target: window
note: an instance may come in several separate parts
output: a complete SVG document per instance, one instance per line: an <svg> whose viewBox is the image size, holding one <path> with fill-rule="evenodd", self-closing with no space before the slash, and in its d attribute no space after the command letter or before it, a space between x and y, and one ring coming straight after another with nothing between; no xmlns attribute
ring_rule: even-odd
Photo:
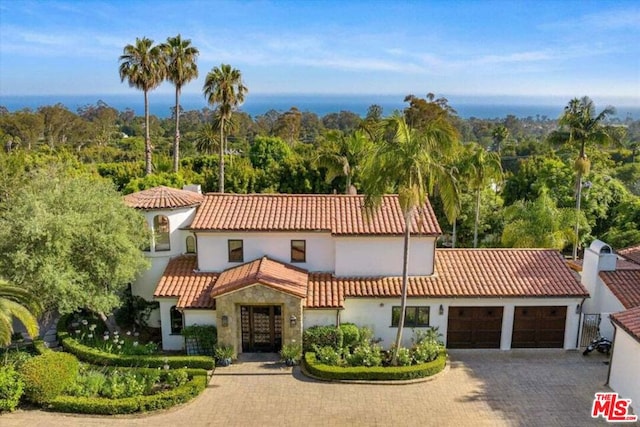
<svg viewBox="0 0 640 427"><path fill-rule="evenodd" d="M429 326L429 307L413 306L406 306L404 327L425 327ZM399 323L401 308L400 306L394 306L392 309L392 326L397 327Z"/></svg>
<svg viewBox="0 0 640 427"><path fill-rule="evenodd" d="M180 334L183 328L183 316L181 312L177 309L175 305L170 308L170 318L171 330L171 334Z"/></svg>
<svg viewBox="0 0 640 427"><path fill-rule="evenodd" d="M170 232L169 221L168 217L162 215L158 215L154 217L154 227L155 247L155 251L170 251Z"/></svg>
<svg viewBox="0 0 640 427"><path fill-rule="evenodd" d="M195 237L191 235L186 237L186 253L196 253L196 242Z"/></svg>
<svg viewBox="0 0 640 427"><path fill-rule="evenodd" d="M291 262L306 262L306 240L291 240Z"/></svg>
<svg viewBox="0 0 640 427"><path fill-rule="evenodd" d="M243 240L228 240L228 248L229 262L243 262Z"/></svg>

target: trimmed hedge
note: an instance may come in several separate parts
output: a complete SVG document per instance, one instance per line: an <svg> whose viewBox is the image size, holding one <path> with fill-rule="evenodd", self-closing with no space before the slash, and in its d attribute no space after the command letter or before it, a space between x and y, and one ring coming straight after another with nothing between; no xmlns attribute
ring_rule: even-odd
<svg viewBox="0 0 640 427"><path fill-rule="evenodd" d="M24 393L25 397L33 403L42 404L50 401L59 395L73 383L77 377L79 370L79 363L77 358L70 354L58 352L47 352L47 353L31 358L23 363L19 371L25 386Z"/></svg>
<svg viewBox="0 0 640 427"><path fill-rule="evenodd" d="M211 370L214 368L214 361L212 357L206 356L175 356L153 355L148 356L128 355L119 355L101 351L95 348L83 345L73 338L66 332L58 331L58 338L65 351L73 354L81 360L88 363L100 366L144 367L155 368L163 367L166 363L172 369L187 368Z"/></svg>
<svg viewBox="0 0 640 427"><path fill-rule="evenodd" d="M311 352L306 352L304 359L304 368L312 375L319 378L331 380L379 380L383 381L392 380L408 380L422 378L431 376L443 370L446 364L447 353L442 351L436 360L426 363L408 366L388 367L344 367L324 365L317 361L315 353Z"/></svg>
<svg viewBox="0 0 640 427"><path fill-rule="evenodd" d="M49 402L48 409L59 412L108 415L127 414L138 412L145 412L168 408L188 401L200 394L206 388L207 382L206 372L205 375L194 375L190 381L183 385L170 390L164 391L153 395L123 398L119 399L60 396Z"/></svg>
<svg viewBox="0 0 640 427"><path fill-rule="evenodd" d="M325 326L316 325L310 327L303 332L303 351L308 352L315 351L315 346L320 348L328 346L331 347L337 351L341 350L343 346L343 331L338 327L329 325Z"/></svg>
<svg viewBox="0 0 640 427"><path fill-rule="evenodd" d="M46 353L53 351L47 347L42 339L35 339L32 344L36 353L40 355L42 355Z"/></svg>

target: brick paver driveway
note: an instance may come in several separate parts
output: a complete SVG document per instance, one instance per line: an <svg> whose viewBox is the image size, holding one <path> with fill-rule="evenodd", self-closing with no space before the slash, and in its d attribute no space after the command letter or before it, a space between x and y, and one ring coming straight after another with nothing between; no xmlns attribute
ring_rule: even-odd
<svg viewBox="0 0 640 427"><path fill-rule="evenodd" d="M1 426L155 426L243 426L247 425L312 426L373 425L396 426L415 425L458 426L571 426L606 425L606 421L590 419L591 404L595 391L610 391L603 385L608 371L602 355L594 354L584 357L579 353L556 350L503 351L495 350L452 350L449 370L429 382L404 385L339 384L319 382L307 379L300 372L272 362L238 364L217 370L205 392L188 404L155 414L124 417L95 417L66 415L36 411L21 411L0 416Z"/></svg>

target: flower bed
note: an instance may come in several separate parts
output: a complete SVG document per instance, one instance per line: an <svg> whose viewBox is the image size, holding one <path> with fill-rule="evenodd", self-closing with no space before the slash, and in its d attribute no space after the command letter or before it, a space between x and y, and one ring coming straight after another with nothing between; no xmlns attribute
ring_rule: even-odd
<svg viewBox="0 0 640 427"><path fill-rule="evenodd" d="M430 362L407 366L390 366L384 367L380 366L368 367L360 366L354 367L332 366L320 363L316 358L315 352L306 352L304 359L304 367L309 374L318 378L330 380L408 380L429 377L443 370L446 364L447 353L442 351L435 360Z"/></svg>

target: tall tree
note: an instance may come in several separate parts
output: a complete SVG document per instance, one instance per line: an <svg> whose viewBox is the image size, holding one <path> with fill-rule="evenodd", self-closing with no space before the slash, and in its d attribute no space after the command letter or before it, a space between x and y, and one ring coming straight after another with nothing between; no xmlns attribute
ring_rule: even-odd
<svg viewBox="0 0 640 427"><path fill-rule="evenodd" d="M345 176L345 194L349 194L356 174L359 170L362 161L373 148L373 144L365 134L363 130L357 130L346 136L341 131L332 131L328 132L325 143L320 146L317 162L319 167L324 167L327 171L325 178L327 183L331 183L336 178L340 176Z"/></svg>
<svg viewBox="0 0 640 427"><path fill-rule="evenodd" d="M580 225L579 217L580 213L583 183L583 176L589 173L591 163L586 154L586 147L587 143L604 144L613 140L613 132L604 123L607 117L615 113L615 109L609 106L596 115L594 102L586 96L580 99L576 98L572 99L564 109L563 114L558 122L569 129L569 144L579 144L579 153L574 165L576 176L575 194L576 204L576 217L573 247L573 260L577 259Z"/></svg>
<svg viewBox="0 0 640 427"><path fill-rule="evenodd" d="M478 245L478 227L480 216L480 198L482 190L491 184L500 184L503 178L503 173L499 155L494 152L488 152L481 146L474 143L469 148L463 161L462 172L467 181L469 188L475 193L475 209L474 232L473 246L475 249Z"/></svg>
<svg viewBox="0 0 640 427"><path fill-rule="evenodd" d="M175 85L175 132L173 150L173 171L178 173L179 167L180 127L180 105L179 101L182 88L188 82L198 77L198 70L196 62L199 53L198 49L192 46L190 39L183 40L180 34L174 37L169 37L165 43L161 45L166 64L166 78Z"/></svg>
<svg viewBox="0 0 640 427"><path fill-rule="evenodd" d="M427 193L433 194L436 187L448 219L454 218L459 209L458 186L445 162L452 154L458 142L458 134L444 113L434 116L429 122L425 122L421 131L410 128L403 117L395 116L387 120L387 124L394 132L393 137L376 142L376 149L372 150L365 163L361 179L365 197L365 205L369 211L376 211L381 204L382 196L389 191L397 192L404 217L404 239L402 281L401 311L392 363L397 363L397 352L401 345L405 318L408 282L409 250L411 226L415 212L423 208L427 200Z"/></svg>
<svg viewBox="0 0 640 427"><path fill-rule="evenodd" d="M495 126L492 131L492 136L494 143L495 152L500 153L501 151L502 143L508 138L509 132L508 128L501 124Z"/></svg>
<svg viewBox="0 0 640 427"><path fill-rule="evenodd" d="M245 94L248 90L242 81L241 72L227 64L221 64L221 67L215 67L207 74L203 89L206 98L209 104L213 106L217 105L220 122L220 143L219 182L219 192L224 194L224 169L225 165L224 158L226 144L225 125L231 118L234 110L243 103Z"/></svg>
<svg viewBox="0 0 640 427"><path fill-rule="evenodd" d="M145 123L145 173L148 175L152 173L152 148L149 130L149 110L148 93L160 85L164 79L166 74L166 67L162 55L162 49L158 46L153 46L153 40L143 37L143 39L137 38L135 44L130 44L124 47L123 52L119 59L120 64L119 69L119 74L122 82L127 79L129 86L143 91L144 95Z"/></svg>
<svg viewBox="0 0 640 427"><path fill-rule="evenodd" d="M0 279L0 346L5 346L11 344L11 336L14 331L13 326L13 317L17 318L25 327L28 333L32 338L36 338L39 330L37 320L35 316L39 310L37 303L37 297L26 290L22 287L12 285L6 280Z"/></svg>

